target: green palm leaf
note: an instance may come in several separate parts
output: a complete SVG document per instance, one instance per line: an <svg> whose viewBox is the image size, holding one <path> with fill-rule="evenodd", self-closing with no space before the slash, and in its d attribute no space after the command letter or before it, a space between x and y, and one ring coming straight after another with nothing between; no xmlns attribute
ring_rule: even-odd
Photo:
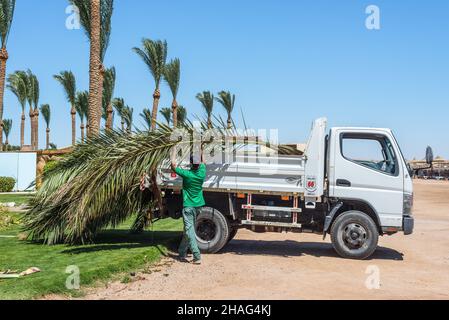
<svg viewBox="0 0 449 320"><path fill-rule="evenodd" d="M160 86L160 82L164 73L167 57L167 42L159 40L154 41L149 39L142 39L142 48L133 48L134 52L141 57L141 58L147 66L151 73L155 81L157 91Z"/></svg>
<svg viewBox="0 0 449 320"><path fill-rule="evenodd" d="M40 110L43 117L46 123L48 129L50 125L51 115L51 109L49 104L45 104L41 106Z"/></svg>

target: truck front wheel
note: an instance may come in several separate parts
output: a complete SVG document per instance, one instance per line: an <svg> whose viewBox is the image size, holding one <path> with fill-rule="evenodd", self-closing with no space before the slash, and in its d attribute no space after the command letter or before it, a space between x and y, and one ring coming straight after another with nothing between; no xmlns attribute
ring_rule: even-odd
<svg viewBox="0 0 449 320"><path fill-rule="evenodd" d="M215 209L206 207L200 209L200 212L196 219L196 237L200 251L204 253L216 253L222 249L227 244L231 230L227 219L222 213Z"/></svg>
<svg viewBox="0 0 449 320"><path fill-rule="evenodd" d="M348 211L337 217L332 226L331 231L332 244L336 252L343 258L355 259L359 259L361 260L369 258L377 248L379 235L377 227L373 220L367 215L359 211Z"/></svg>

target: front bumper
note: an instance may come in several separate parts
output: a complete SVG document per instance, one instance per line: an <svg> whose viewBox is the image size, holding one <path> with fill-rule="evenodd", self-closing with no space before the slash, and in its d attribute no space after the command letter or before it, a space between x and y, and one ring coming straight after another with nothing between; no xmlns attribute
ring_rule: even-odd
<svg viewBox="0 0 449 320"><path fill-rule="evenodd" d="M403 229L404 235L409 235L413 234L414 226L414 218L411 216L404 216L403 219Z"/></svg>

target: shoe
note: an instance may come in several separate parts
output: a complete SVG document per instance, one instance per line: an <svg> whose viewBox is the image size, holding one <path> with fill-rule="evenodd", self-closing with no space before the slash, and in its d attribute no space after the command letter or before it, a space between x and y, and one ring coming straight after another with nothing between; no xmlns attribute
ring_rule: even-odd
<svg viewBox="0 0 449 320"><path fill-rule="evenodd" d="M201 260L194 260L191 262L195 265L201 265L202 261L201 263Z"/></svg>
<svg viewBox="0 0 449 320"><path fill-rule="evenodd" d="M187 257L183 256L179 256L178 259L180 262L185 263L189 263L189 259L188 261Z"/></svg>

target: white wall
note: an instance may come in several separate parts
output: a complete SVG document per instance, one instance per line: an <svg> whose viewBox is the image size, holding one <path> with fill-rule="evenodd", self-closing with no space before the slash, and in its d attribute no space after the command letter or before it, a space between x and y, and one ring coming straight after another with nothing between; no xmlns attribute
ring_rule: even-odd
<svg viewBox="0 0 449 320"><path fill-rule="evenodd" d="M37 156L36 153L0 153L0 176L13 177L16 181L15 191L23 191L28 190L29 186L35 181L36 177L36 160Z"/></svg>

